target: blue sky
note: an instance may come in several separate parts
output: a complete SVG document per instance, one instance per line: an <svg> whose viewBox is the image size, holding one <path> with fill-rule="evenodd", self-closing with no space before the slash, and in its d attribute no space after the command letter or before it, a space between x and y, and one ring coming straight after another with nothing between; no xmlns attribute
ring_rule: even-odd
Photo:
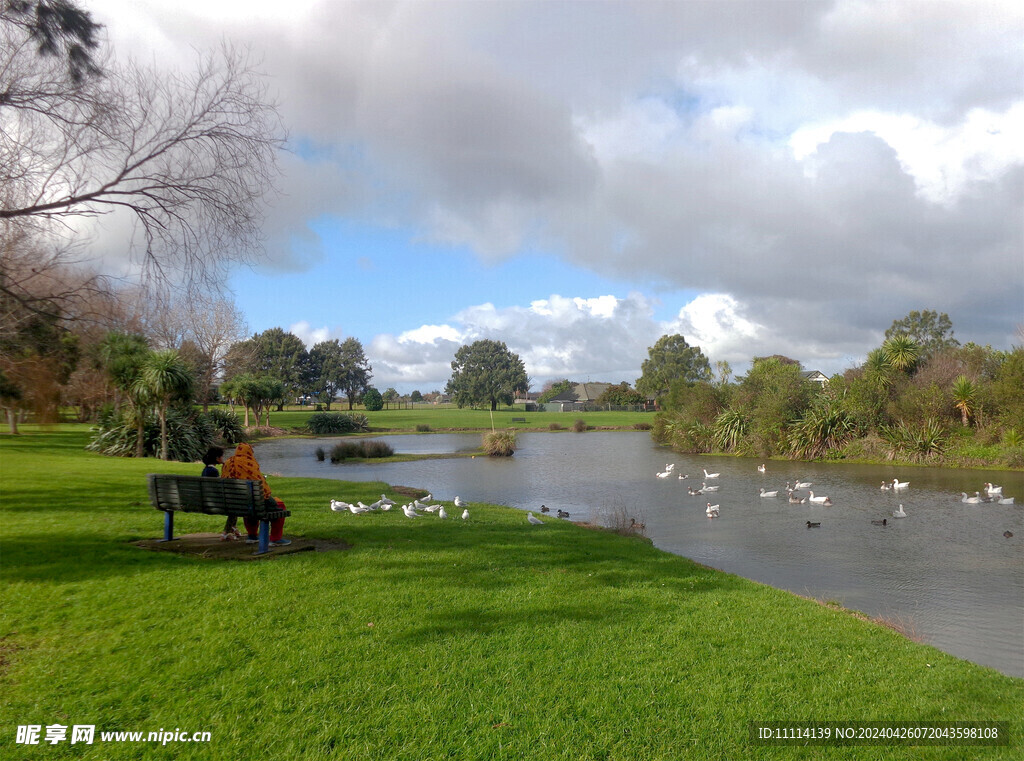
<svg viewBox="0 0 1024 761"><path fill-rule="evenodd" d="M958 339L1007 348L1020 341L1024 314L1024 141L1024 11L1005 0L953 0L944 3L775 0L724 0L715 3L423 0L385 2L297 0L286 5L262 0L92 0L89 5L117 53L188 69L199 52L227 42L250 49L279 105L291 146L263 226L267 244L253 269L235 271L228 282L252 332L283 326L308 341L354 336L364 344L378 387L443 388L455 349L480 337L502 340L523 358L537 386L552 378L636 380L649 346L665 333L680 333L709 357L742 372L752 356L782 353L829 374L850 367L880 343L888 325L916 308L949 313Z"/></svg>

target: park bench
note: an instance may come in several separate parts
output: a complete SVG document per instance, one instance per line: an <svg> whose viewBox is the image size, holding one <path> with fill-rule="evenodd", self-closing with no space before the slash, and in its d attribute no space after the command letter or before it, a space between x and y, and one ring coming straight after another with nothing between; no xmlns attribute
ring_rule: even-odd
<svg viewBox="0 0 1024 761"><path fill-rule="evenodd" d="M165 528L163 541L173 541L173 512L178 511L254 519L259 521L258 546L256 554L266 553L269 549L269 538L270 524L274 519L290 516L290 511L278 508L274 502L266 503L263 496L261 484L256 481L167 474L147 474L148 486L151 502L156 509L165 512Z"/></svg>
<svg viewBox="0 0 1024 761"><path fill-rule="evenodd" d="M526 418L524 417L512 417L510 422L517 423L524 423L526 422Z"/></svg>

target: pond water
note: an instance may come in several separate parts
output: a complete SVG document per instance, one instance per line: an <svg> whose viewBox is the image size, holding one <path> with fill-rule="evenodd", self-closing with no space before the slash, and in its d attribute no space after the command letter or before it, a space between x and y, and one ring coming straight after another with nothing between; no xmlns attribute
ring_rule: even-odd
<svg viewBox="0 0 1024 761"><path fill-rule="evenodd" d="M895 621L918 638L945 651L1019 677L1024 673L1024 473L769 461L762 475L750 459L678 455L654 444L647 433L631 432L519 433L517 453L511 458L466 457L383 464L334 465L314 459L317 445L329 450L338 439L278 439L259 444L255 449L265 473L356 481L373 480L428 489L436 499L488 502L537 511L541 505L570 512L571 519L608 523L610 514L620 510L646 524L646 533L657 547L731 573ZM381 435L399 453L448 453L478 449L480 434ZM797 479L811 481L814 494L831 496L833 507L788 503L784 485ZM959 493L973 494L989 481L1000 484L1017 505L963 504ZM720 473L717 493L689 497L687 487L701 486L703 468ZM879 483L896 477L911 484L905 492L881 491ZM685 479L655 477L670 461ZM721 505L719 519L708 520L704 509L708 502ZM760 487L781 492L778 498L760 498ZM893 519L892 511L902 503L907 518ZM808 520L822 523L819 528L807 529Z"/></svg>

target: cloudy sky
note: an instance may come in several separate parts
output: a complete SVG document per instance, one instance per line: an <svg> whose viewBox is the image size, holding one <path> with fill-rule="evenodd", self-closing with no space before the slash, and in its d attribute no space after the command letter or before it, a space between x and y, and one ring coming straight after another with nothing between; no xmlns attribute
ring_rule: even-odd
<svg viewBox="0 0 1024 761"><path fill-rule="evenodd" d="M948 312L958 338L1009 349L1024 318L1024 14L1015 0L782 2L386 1L298 0L87 0L117 52L178 66L224 39L250 46L269 78L291 137L279 198L267 220L265 261L230 282L253 333L280 325L308 341L354 336L364 344L378 388L434 390L444 386L456 348L481 337L503 340L523 358L536 389L549 379L635 381L648 348L665 333L681 333L711 359L744 370L751 356L782 353L829 374L853 366L881 341L885 328L915 308Z"/></svg>

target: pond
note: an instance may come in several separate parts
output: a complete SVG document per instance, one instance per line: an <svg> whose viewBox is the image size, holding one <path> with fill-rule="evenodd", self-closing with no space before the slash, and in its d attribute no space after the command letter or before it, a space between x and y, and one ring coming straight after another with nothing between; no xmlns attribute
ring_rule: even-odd
<svg viewBox="0 0 1024 761"><path fill-rule="evenodd" d="M647 433L633 432L519 433L517 453L511 458L465 457L382 464L335 465L314 459L317 445L329 450L338 439L276 439L259 444L255 450L265 472L283 475L360 481L373 480L428 489L436 499L488 502L537 511L542 504L570 512L570 519L607 523L612 512L621 511L646 524L646 534L659 548L750 579L888 619L917 638L950 653L1018 677L1024 673L1024 473L769 461L763 474L750 459L678 455L655 445ZM478 449L480 433L380 436L399 453L451 453ZM797 480L812 481L814 494L831 496L833 507L788 503L784 486ZM961 503L960 492L975 493L988 481L1002 485L1006 496L1015 496L1015 505ZM717 493L689 497L687 487L700 488L704 468L720 473ZM880 483L896 477L911 484L905 491L881 491ZM704 510L707 503L720 504L720 517L709 521ZM675 464L672 478L656 478L669 462ZM779 498L760 498L758 489L779 490ZM906 519L893 519L892 512L902 503ZM807 529L807 521L820 522L820 528Z"/></svg>

